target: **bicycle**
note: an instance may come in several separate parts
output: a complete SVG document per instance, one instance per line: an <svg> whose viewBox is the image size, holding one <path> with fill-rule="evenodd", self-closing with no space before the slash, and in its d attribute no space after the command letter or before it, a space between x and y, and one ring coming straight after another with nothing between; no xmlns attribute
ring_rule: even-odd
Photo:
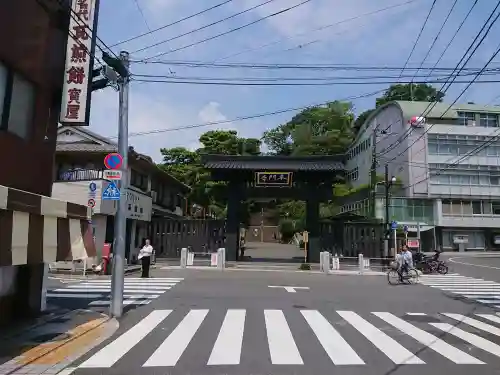
<svg viewBox="0 0 500 375"><path fill-rule="evenodd" d="M394 285L402 283L415 284L417 283L419 278L418 271L414 268L409 268L407 272L402 275L403 281L401 281L401 277L398 271L397 265L393 264L391 269L387 273L387 277L389 285Z"/></svg>

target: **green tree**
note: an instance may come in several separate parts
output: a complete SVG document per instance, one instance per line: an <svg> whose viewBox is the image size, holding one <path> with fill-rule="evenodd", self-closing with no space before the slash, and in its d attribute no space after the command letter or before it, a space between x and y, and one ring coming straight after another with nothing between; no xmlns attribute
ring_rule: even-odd
<svg viewBox="0 0 500 375"><path fill-rule="evenodd" d="M399 100L400 101L424 101L428 102L435 101L441 102L446 94L438 90L431 85L423 83L416 84L412 83L408 84L398 84L392 85L386 90L382 96L376 99L376 108L391 101Z"/></svg>
<svg viewBox="0 0 500 375"><path fill-rule="evenodd" d="M352 141L353 133L351 127L354 117L352 103L335 101L322 106L318 106L305 109L296 115L288 122L273 129L266 131L263 136L263 140L273 155L327 155L344 153L347 148Z"/></svg>

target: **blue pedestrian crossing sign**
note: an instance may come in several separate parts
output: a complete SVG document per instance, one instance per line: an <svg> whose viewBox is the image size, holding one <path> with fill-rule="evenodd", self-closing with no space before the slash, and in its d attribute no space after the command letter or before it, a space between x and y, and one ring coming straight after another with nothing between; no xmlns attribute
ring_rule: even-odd
<svg viewBox="0 0 500 375"><path fill-rule="evenodd" d="M103 192L102 195L102 200L120 200L120 192L118 188L115 183L111 182Z"/></svg>
<svg viewBox="0 0 500 375"><path fill-rule="evenodd" d="M396 221L392 221L391 224L391 228L392 230L396 230L398 226L398 223Z"/></svg>

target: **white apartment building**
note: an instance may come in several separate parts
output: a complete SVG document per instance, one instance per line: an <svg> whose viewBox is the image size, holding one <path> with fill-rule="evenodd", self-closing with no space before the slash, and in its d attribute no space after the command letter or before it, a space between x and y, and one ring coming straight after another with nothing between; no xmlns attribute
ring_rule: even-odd
<svg viewBox="0 0 500 375"><path fill-rule="evenodd" d="M395 176L402 182L403 188L390 201L390 219L409 226L414 232L417 222L432 239L432 246L440 246L445 250L500 250L500 107L469 104L449 106L445 103L437 103L428 114L428 102L417 102L395 101L382 106L372 113L360 130L347 156L346 168L349 182L354 188L369 183L374 146L378 160L377 175L383 175L385 163L389 165L390 177ZM344 211L366 211L367 202L352 202ZM383 218L385 201L377 198L377 217ZM374 145L374 131L377 135Z"/></svg>

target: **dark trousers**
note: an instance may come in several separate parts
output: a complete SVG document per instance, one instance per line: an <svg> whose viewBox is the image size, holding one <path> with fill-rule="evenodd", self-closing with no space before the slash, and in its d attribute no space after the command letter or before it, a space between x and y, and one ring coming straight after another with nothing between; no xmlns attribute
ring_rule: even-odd
<svg viewBox="0 0 500 375"><path fill-rule="evenodd" d="M399 273L401 283L402 282L405 280L403 279L404 273L408 273L409 267L408 269L408 264L403 264L401 268L398 273Z"/></svg>
<svg viewBox="0 0 500 375"><path fill-rule="evenodd" d="M150 265L151 261L151 257L147 256L145 256L141 259L142 263L142 273L141 277L144 278L149 278Z"/></svg>

